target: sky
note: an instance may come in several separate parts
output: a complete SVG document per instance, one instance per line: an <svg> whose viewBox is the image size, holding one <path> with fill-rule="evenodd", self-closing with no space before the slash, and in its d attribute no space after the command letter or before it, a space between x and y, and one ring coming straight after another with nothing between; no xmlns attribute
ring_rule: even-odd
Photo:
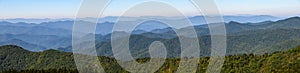
<svg viewBox="0 0 300 73"><path fill-rule="evenodd" d="M21 18L75 18L83 0L0 0L0 19ZM215 0L218 7L222 15L270 15L283 17L300 15L300 0ZM159 10L151 10L155 12L152 13L148 11L142 10L144 9L139 10L138 7L143 8L147 8L151 9L152 6L144 6L140 4L146 1L152 1L150 0L113 0L106 9L103 14L105 16L120 16L124 13L129 10L133 10L137 14L128 14L128 16L144 16L139 14L144 14L160 16L176 16L176 14L171 11L162 13L154 13L159 12ZM156 1L162 2L176 9L185 15L188 16L202 15L189 0L158 0ZM171 7L161 7L161 10L165 10ZM93 17L91 16L85 16L88 17ZM96 6L98 5L93 5Z"/></svg>

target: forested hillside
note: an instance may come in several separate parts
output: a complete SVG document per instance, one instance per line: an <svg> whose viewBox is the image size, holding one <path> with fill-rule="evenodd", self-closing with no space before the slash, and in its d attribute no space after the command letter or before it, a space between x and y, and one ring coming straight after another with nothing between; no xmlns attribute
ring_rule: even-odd
<svg viewBox="0 0 300 73"><path fill-rule="evenodd" d="M75 63L73 59L72 53L67 53L61 52L54 50L49 50L42 52L31 52L23 49L23 48L13 45L9 45L0 47L0 71L4 73L10 72L13 73L17 72L30 73L35 72L46 73L55 73L60 72L64 73L73 72L77 72ZM225 73L231 72L246 73L250 72L255 73L259 72L266 73L278 72L281 73L291 73L300 72L298 68L300 68L300 46L299 46L283 52L284 51L277 52L270 54L266 54L260 55L250 54L234 55L226 56L224 66L223 64L222 72ZM110 73L123 72L127 72L118 65L115 59L101 56L99 59L106 72ZM165 72L169 73L170 72L175 72L179 64L180 59L176 58L168 58L164 64L157 72L158 73ZM199 59L199 64L197 72L204 73L208 64L209 57L203 57ZM149 60L149 58L137 59L138 62L145 62Z"/></svg>

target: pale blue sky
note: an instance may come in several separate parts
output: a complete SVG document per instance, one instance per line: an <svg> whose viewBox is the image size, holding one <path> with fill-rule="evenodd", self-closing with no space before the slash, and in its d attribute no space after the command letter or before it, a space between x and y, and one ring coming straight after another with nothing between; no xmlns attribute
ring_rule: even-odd
<svg viewBox="0 0 300 73"><path fill-rule="evenodd" d="M0 19L15 18L73 18L75 17L78 10L82 1L83 0L0 0ZM223 15L234 15L243 14L262 15L287 16L289 16L300 15L300 0L216 0L218 6ZM110 7L109 5L106 11L105 9L104 15L109 16L118 16L122 14L127 9L135 4L141 3L141 0L112 0ZM189 1L190 0L159 0L161 1L170 4L179 10L183 12L183 14L188 15L186 16L200 15L200 14L196 9Z"/></svg>

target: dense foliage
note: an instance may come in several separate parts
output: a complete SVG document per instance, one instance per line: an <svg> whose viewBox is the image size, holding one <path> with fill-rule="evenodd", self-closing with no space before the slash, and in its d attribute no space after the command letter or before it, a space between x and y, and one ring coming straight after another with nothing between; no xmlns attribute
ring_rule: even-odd
<svg viewBox="0 0 300 73"><path fill-rule="evenodd" d="M40 70L35 70L32 69L28 70L23 70L17 71L19 70L14 70L2 71L2 73L78 73L78 71L77 70L63 69L54 69Z"/></svg>
<svg viewBox="0 0 300 73"><path fill-rule="evenodd" d="M59 52L55 50L49 50L42 52L31 52L24 49L20 47L12 45L9 45L0 47L0 70L4 73L17 73L15 72L25 73L77 73L76 66L73 60L72 53ZM253 54L231 55L225 57L225 62L222 69L222 72L229 73L229 72L248 73L248 72L255 73L259 72L266 73L276 72L285 73L291 73L300 72L298 68L300 68L300 45L299 47L293 48L287 51L283 52L276 52L272 54L268 54L258 55ZM99 57L99 59L106 72L111 73L127 73L127 71L122 68L117 63L115 59L107 57ZM176 58L168 58L164 64L157 72L160 73L165 73L176 72L180 61L180 59ZM199 59L199 64L197 72L201 73L205 72L208 64L209 57L203 57ZM137 61L141 63L146 62L150 59L148 58L144 58L142 59L137 59Z"/></svg>

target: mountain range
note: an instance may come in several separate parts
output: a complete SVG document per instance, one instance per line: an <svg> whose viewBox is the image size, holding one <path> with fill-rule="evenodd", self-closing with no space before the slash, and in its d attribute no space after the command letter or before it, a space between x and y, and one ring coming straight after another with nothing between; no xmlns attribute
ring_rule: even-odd
<svg viewBox="0 0 300 73"><path fill-rule="evenodd" d="M258 54L271 53L277 51L282 51L287 50L290 48L295 47L300 44L300 30L298 25L300 24L300 17L292 17L290 18L272 22L248 23L239 23L233 21L225 24L227 33L227 55L238 54L242 54L253 53ZM169 57L179 57L181 52L180 47L180 42L174 30L180 31L188 34L191 32L186 32L184 31L191 28L195 28L200 42L201 56L206 56L210 55L211 40L210 38L209 29L207 25L198 25L200 26L182 28L173 30L169 28L152 30L154 32L148 32L140 34L134 34L130 36L130 42L135 42L129 44L130 49L133 54L131 55L138 57L148 57L150 56L147 51L147 47L150 46L151 42L158 41L162 41L167 48L168 53ZM100 56L113 56L110 39L111 34L103 36L96 35L96 47L98 52ZM66 48L61 48L58 50L71 52L72 47L70 46ZM130 34L125 32L118 32L118 34ZM184 37L189 37L189 35L181 35ZM158 33L157 31L163 31ZM101 37L102 41L99 41ZM143 44L145 46L139 46ZM118 37L121 38L123 37Z"/></svg>
<svg viewBox="0 0 300 73"><path fill-rule="evenodd" d="M290 72L292 73L297 72L300 65L299 61L300 29L300 17L293 17L282 19L274 17L261 15L262 17L257 16L245 17L233 17L229 19L224 18L225 22L220 23L225 24L226 30L226 39L227 43L225 61L221 72L285 72L283 73ZM0 46L0 71L17 70L38 70L65 69L76 70L76 65L73 58L72 47L72 32L74 21L72 20L66 20L62 21L53 21L36 23L18 22L12 22L6 21L0 22L0 45L6 45L4 46ZM221 24L219 23L206 24L196 20L200 20L204 17L202 16L189 17L194 25L180 28L173 28L166 26L166 24L156 21L150 21L142 23L130 33L131 32L119 31L113 31L118 36L112 39L112 31L115 24L114 19L116 17L105 17L108 19L97 23L95 38L96 39L95 43L96 50L102 65L105 69L106 72L127 72L118 65L112 51L111 40L116 40L128 37L125 35L130 35L129 44L129 49L132 56L140 63L147 62L150 56L148 47L155 41L160 41L165 45L167 52L167 58L166 62L157 72L175 72L178 66L178 62L182 51L181 48L181 42L178 36L189 39L193 38L197 38L200 46L199 65L197 72L204 72L207 68L208 63L211 52L211 36L208 25ZM124 30L128 28L126 24L130 24L137 19L133 17L127 17L129 21L120 21ZM198 37L191 37L191 33L188 29L195 29ZM93 22L85 21L77 21L83 23L90 24ZM183 35L177 35L175 31L180 31ZM190 45L187 47L193 47L196 45ZM146 19L151 17L142 17ZM178 21L182 19L173 19ZM118 41L122 43L127 41ZM231 21L231 19L235 19L235 21ZM87 18L92 20L93 18ZM89 36L90 34L83 37ZM83 38L81 37L75 37L78 38Z"/></svg>
<svg viewBox="0 0 300 73"><path fill-rule="evenodd" d="M243 49L245 52L242 53L256 53L261 48L265 48L278 45L282 45L280 43L291 41L296 42L291 46L286 48L295 47L299 41L298 29L300 28L300 17L292 17L290 18L275 21L271 19L266 21L254 23L243 23L236 21L232 21L225 23L227 33L228 37L228 50L231 50L228 53L236 54L237 53L232 51L240 51L237 49ZM35 23L27 23L21 22L17 23L5 22L0 22L1 29L0 36L0 45L5 45L12 44L19 45L30 51L43 51L47 49L56 49L62 51L71 52L72 34L72 29L74 21L67 20L65 21L47 22L43 22L39 24ZM179 29L171 28L162 23L155 21L149 21L148 23L142 24L135 29L132 33L134 37L130 40L137 42L139 39L141 43L137 43L137 45L144 44L148 44L149 45L151 41L147 42L147 43L142 41L155 40L163 40L168 45L177 41L177 45L179 44L177 35L174 30L183 32L187 35L191 33L185 30L195 28L197 34L200 41L200 45L204 47L203 49L209 49L210 45L210 38L208 25L206 24L184 27ZM107 21L103 23L97 23L96 36L97 47L99 51L104 51L107 55L111 56L113 54L110 52L110 40L111 34L114 24L115 23ZM180 47L173 43L174 46L169 46L174 53L181 53L175 51L180 51ZM138 53L146 49L146 47L136 46L132 46L133 50L135 48ZM121 39L123 34L130 34L126 32L117 31ZM194 21L202 17L200 16L189 18L193 21L193 18L195 18ZM126 28L126 23L131 23L127 21L124 21L124 28ZM270 16L263 16L260 18L266 17L273 18ZM258 16L253 16L253 20L255 17L259 20ZM92 23L85 21L80 21L86 23ZM111 16L110 19L114 19ZM154 23L156 25L150 25ZM274 33L276 32L282 32L280 33ZM267 41L261 41L265 39ZM259 52L264 51L263 49ZM267 52L272 52L271 50ZM183 36L188 37L190 36Z"/></svg>
<svg viewBox="0 0 300 73"><path fill-rule="evenodd" d="M223 15L224 22L236 21L242 23L254 23L266 21L276 21L284 18L280 17L279 17L268 15L249 15L245 16L237 15L225 15L224 17ZM0 22L20 23L22 22L24 23L28 23L39 24L45 22L49 22L66 21L72 21L75 19L71 18L61 18L53 19L47 18L43 19L33 18L12 18L10 19L0 19ZM118 20L119 16L106 16L108 17L96 18L89 17L83 18L76 18L79 20L93 21L93 20L97 19L99 20L98 23L111 22L115 23ZM134 21L142 19L152 18L161 19L167 19L180 20L182 19L175 16L176 17L172 17L154 16L149 16L133 17L123 16L121 17L127 19L123 21ZM194 23L199 25L200 24L205 24L206 22L204 18L204 16L193 16L189 17L186 17Z"/></svg>

